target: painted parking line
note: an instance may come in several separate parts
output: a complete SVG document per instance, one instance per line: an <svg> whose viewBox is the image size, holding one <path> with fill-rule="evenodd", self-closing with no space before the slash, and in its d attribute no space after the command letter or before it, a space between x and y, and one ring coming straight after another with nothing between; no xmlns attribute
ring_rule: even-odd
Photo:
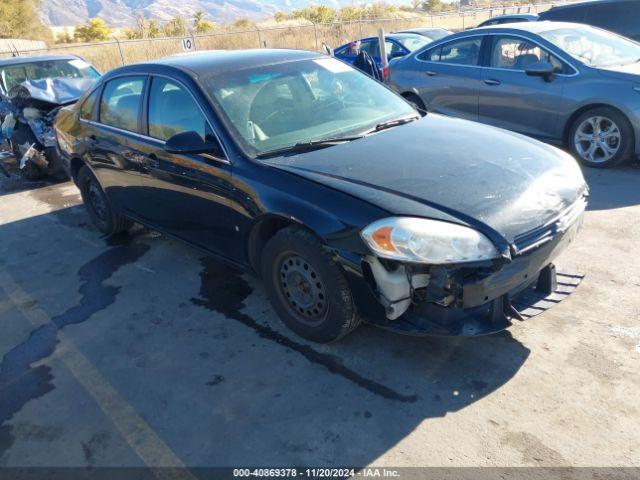
<svg viewBox="0 0 640 480"><path fill-rule="evenodd" d="M60 330L57 333L59 353L57 356L91 396L99 407L121 433L131 448L146 465L150 467L155 477L162 480L184 479L195 480L195 476L185 468L184 464L153 430L150 426L93 365L90 361L76 346L64 331ZM0 286L14 306L37 328L52 322L50 316L43 310L33 300L13 279L9 274L3 271L0 275Z"/></svg>

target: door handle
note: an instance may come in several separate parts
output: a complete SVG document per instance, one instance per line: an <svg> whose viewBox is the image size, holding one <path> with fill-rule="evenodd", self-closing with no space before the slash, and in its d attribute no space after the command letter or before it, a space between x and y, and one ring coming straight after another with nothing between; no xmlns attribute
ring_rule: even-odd
<svg viewBox="0 0 640 480"><path fill-rule="evenodd" d="M501 84L502 83L498 80L494 79L484 79L484 83L491 86L496 86Z"/></svg>
<svg viewBox="0 0 640 480"><path fill-rule="evenodd" d="M425 74L429 76L436 76L437 74L437 72L433 71L426 71Z"/></svg>
<svg viewBox="0 0 640 480"><path fill-rule="evenodd" d="M160 164L158 159L156 155L154 154L149 154L146 159L146 163L152 168L158 168Z"/></svg>

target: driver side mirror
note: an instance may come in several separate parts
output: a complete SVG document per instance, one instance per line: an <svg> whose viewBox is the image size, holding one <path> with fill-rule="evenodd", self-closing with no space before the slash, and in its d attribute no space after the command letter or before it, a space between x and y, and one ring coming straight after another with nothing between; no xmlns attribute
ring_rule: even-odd
<svg viewBox="0 0 640 480"><path fill-rule="evenodd" d="M543 78L547 82L551 81L553 77L554 71L552 64L547 61L539 61L531 64L526 68L525 73L530 76L534 76Z"/></svg>
<svg viewBox="0 0 640 480"><path fill-rule="evenodd" d="M177 134L169 138L165 143L164 148L166 152L174 154L211 154L215 156L222 156L223 154L221 146L216 142L207 140L203 140L201 136L195 131L185 131Z"/></svg>

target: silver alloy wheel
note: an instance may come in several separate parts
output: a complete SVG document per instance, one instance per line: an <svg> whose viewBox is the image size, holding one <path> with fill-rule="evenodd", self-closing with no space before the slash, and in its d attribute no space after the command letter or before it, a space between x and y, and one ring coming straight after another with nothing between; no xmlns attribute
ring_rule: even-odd
<svg viewBox="0 0 640 480"><path fill-rule="evenodd" d="M620 148L622 138L620 130L616 123L608 117L600 116L595 116L585 119L578 127L574 136L574 143L576 151L583 159L593 163L604 163L609 161L616 155Z"/></svg>

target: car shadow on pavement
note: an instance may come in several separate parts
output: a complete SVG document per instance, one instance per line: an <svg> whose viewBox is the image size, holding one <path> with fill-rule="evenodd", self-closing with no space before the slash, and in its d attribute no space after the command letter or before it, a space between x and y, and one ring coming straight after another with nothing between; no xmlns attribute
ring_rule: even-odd
<svg viewBox="0 0 640 480"><path fill-rule="evenodd" d="M33 441L33 430L23 430L26 423L57 434L38 439L40 448L29 458L36 464L87 465L122 465L131 461L121 450L125 448L144 460L145 450L121 434L129 429L124 413L109 418L109 409L101 408L100 387L91 399L57 358L56 347L62 331L116 392L186 466L368 465L393 448L398 463L429 463L430 451L442 461L439 445L424 445L405 462L401 442L420 425L456 413L501 389L519 371L531 352L508 332L481 338L416 338L396 335L365 325L341 341L327 345L310 344L287 330L273 313L259 281L211 259L189 247L144 230L107 242L87 225L83 207L77 206L0 225L0 270L33 301L2 313L6 341L0 343L0 465L24 465L25 453ZM46 313L49 326L26 327L25 315L34 307ZM476 431L499 428L500 419L485 419L469 427ZM85 448L96 435L108 438L87 455ZM0 305L10 301L0 288ZM35 415L53 408L55 415ZM461 439L469 437L467 432L457 432Z"/></svg>
<svg viewBox="0 0 640 480"><path fill-rule="evenodd" d="M583 168L583 172L590 189L590 194L588 210L606 210L626 207L640 204L640 167L640 163L635 163L631 165L626 165L610 169L603 169Z"/></svg>

